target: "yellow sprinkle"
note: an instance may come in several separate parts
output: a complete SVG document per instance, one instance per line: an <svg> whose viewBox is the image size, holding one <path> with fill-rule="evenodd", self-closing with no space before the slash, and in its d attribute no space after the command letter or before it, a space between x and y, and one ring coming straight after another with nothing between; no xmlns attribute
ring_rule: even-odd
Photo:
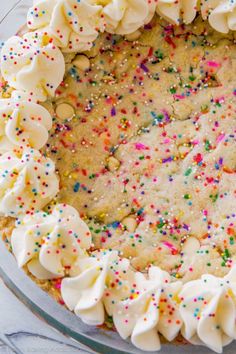
<svg viewBox="0 0 236 354"><path fill-rule="evenodd" d="M71 176L73 179L77 179L78 175L78 173L77 172L73 172L72 171Z"/></svg>

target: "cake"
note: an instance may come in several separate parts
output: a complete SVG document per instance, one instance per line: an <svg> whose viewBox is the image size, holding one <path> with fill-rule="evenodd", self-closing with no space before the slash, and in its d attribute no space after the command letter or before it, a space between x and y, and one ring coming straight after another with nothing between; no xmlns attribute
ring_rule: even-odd
<svg viewBox="0 0 236 354"><path fill-rule="evenodd" d="M0 222L3 239L19 264L35 282L89 325L112 325L125 340L130 337L134 346L145 351L155 351L161 348L160 335L172 343L180 333L191 344L204 345L217 352L222 352L222 348L236 338L236 248L235 244L236 192L236 82L234 75L236 68L235 32L236 28L236 2L231 0L178 0L37 0L28 12L27 29L6 41L1 53L1 70L2 76L0 110L1 121L0 150Z"/></svg>

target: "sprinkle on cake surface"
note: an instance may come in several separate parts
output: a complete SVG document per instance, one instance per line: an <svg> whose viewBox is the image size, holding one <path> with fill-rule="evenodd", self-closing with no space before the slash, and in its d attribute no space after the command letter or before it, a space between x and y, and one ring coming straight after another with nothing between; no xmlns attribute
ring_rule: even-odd
<svg viewBox="0 0 236 354"><path fill-rule="evenodd" d="M104 34L88 54L91 63L85 72L76 64L78 57L68 64L66 78L58 89L51 109L59 112L60 106L65 103L71 105L73 116L57 117L47 145L43 150L56 164L60 178L61 187L58 199L62 202L70 203L81 212L90 226L96 248L118 249L126 257L131 258L131 264L138 270L144 270L150 264L157 265L185 281L197 278L206 272L221 276L227 273L235 254L234 234L235 222L235 186L234 182L236 165L235 154L235 85L233 74L236 63L236 52L233 35L224 35L217 33L205 22L199 18L190 26L176 28L155 17L136 41L128 41L119 36Z"/></svg>

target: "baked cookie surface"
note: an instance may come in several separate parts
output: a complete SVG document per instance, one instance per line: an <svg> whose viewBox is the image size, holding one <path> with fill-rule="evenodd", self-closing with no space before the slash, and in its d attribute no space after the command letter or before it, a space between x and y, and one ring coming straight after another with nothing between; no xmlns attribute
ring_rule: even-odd
<svg viewBox="0 0 236 354"><path fill-rule="evenodd" d="M125 257L129 257L134 268L143 271L151 264L159 266L175 277L188 281L207 273L221 276L226 275L235 256L235 187L236 157L235 138L235 103L236 99L234 75L236 60L236 52L233 34L224 35L216 32L205 22L198 17L192 25L175 27L156 17L141 32L140 37L132 41L116 35L103 34L86 56L68 57L67 73L50 107L57 116L47 144L42 151L55 162L60 179L60 191L56 201L72 204L82 215L90 227L93 237L94 248L117 249Z"/></svg>

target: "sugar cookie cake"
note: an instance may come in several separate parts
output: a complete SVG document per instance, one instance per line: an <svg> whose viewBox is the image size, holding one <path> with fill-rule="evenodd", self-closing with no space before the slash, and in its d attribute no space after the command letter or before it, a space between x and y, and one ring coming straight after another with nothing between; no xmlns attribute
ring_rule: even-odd
<svg viewBox="0 0 236 354"><path fill-rule="evenodd" d="M236 118L236 52L235 37L236 1L151 1L36 0L28 13L27 23L28 29L23 34L10 38L3 47L1 54L1 70L2 76L0 108L1 125L0 146L0 223L4 241L15 256L18 264L42 287L89 325L111 324L125 340L130 338L135 347L147 351L160 350L160 333L167 341L173 341L180 334L190 343L207 346L218 353L236 337L236 267L235 227L236 209L236 147L235 142Z"/></svg>

